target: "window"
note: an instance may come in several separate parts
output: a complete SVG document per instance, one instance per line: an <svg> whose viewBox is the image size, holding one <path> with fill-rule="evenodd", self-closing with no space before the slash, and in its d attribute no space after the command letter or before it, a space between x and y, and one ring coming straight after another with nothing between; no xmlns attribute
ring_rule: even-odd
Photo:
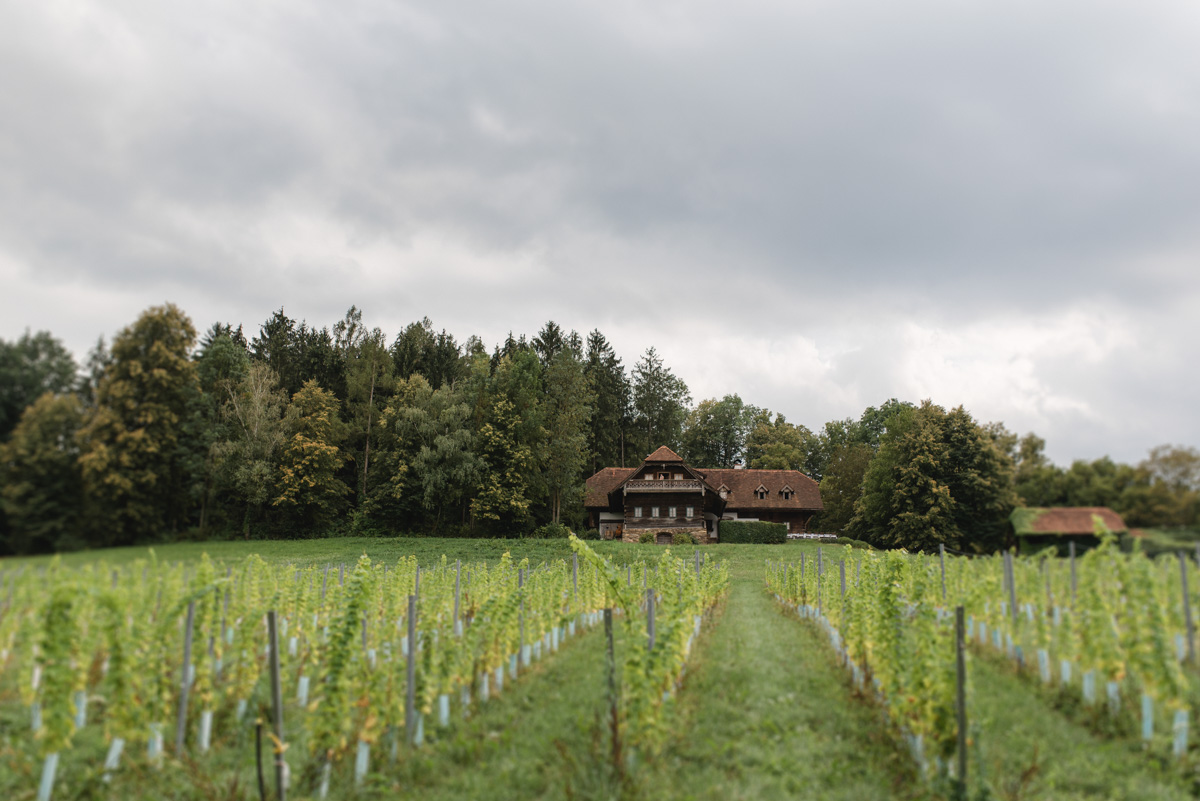
<svg viewBox="0 0 1200 801"><path fill-rule="evenodd" d="M687 506L686 509L686 518L693 518L695 515L695 510L693 506Z"/></svg>
<svg viewBox="0 0 1200 801"><path fill-rule="evenodd" d="M668 517L673 519L677 517L677 507L668 507Z"/></svg>
<svg viewBox="0 0 1200 801"><path fill-rule="evenodd" d="M728 490L723 489L721 490L720 490L719 494L722 499L727 499L728 497Z"/></svg>
<svg viewBox="0 0 1200 801"><path fill-rule="evenodd" d="M756 497L760 500L764 500L767 498L768 492L764 485L760 485L755 492Z"/></svg>
<svg viewBox="0 0 1200 801"><path fill-rule="evenodd" d="M674 480L682 480L683 478L683 474L681 473L675 473L674 476Z"/></svg>
<svg viewBox="0 0 1200 801"><path fill-rule="evenodd" d="M783 498L785 501L790 500L792 493L790 490L784 490L782 494L783 494Z"/></svg>
<svg viewBox="0 0 1200 801"><path fill-rule="evenodd" d="M633 510L633 517L636 519L642 518L643 514L643 508L639 506L635 506Z"/></svg>
<svg viewBox="0 0 1200 801"><path fill-rule="evenodd" d="M651 507L651 511L650 518L656 518L660 517L660 507L655 506Z"/></svg>

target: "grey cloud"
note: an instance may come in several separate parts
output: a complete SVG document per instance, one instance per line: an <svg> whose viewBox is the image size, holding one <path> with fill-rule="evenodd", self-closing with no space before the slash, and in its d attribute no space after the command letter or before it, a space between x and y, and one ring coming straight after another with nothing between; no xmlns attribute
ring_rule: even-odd
<svg viewBox="0 0 1200 801"><path fill-rule="evenodd" d="M1170 385L1186 355L1177 341L1194 339L1200 197L1200 58L1194 45L1200 24L1187 4L885 3L398 3L364 0L340 5L212 3L187 8L150 2L89 7L71 16L42 3L13 9L0 35L0 273L11 286L64 282L159 299L168 289L195 314L255 324L281 303L314 320L331 321L377 285L380 325L429 314L461 336L478 331L491 341L551 317L581 329L612 326L652 345L644 320L663 314L709 336L806 335L834 357L824 399L814 389L788 390L761 400L809 423L857 413L846 397L877 404L904 383L893 323L906 315L955 329L1024 312L1051 317L1084 301L1106 304L1148 321L1170 308L1183 317L1168 333L1144 327L1137 347L1154 351L1137 373L1149 385ZM430 234L512 276L511 288L474 288L464 267L450 287L422 247ZM1043 381L1094 398L1115 416L1119 365L1104 364L1097 375L1044 361ZM64 331L80 319L0 305L16 335L26 325ZM1078 450L1106 429L1065 418L1051 424ZM1180 378L1161 413L1188 433L1180 400L1198 387ZM1148 447L1160 429L1144 427L1120 448ZM84 341L123 322L92 317ZM776 392L733 366L730 377ZM532 251L536 271L511 266Z"/></svg>

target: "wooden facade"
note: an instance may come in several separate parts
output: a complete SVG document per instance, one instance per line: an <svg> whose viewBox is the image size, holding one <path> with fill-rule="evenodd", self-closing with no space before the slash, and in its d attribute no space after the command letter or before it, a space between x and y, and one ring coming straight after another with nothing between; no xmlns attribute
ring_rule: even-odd
<svg viewBox="0 0 1200 801"><path fill-rule="evenodd" d="M674 532L685 531L701 542L718 541L720 520L741 519L785 523L790 531L803 532L812 516L822 508L816 481L797 471L767 470L705 470L691 467L669 448L661 447L634 468L605 468L587 480L587 507L590 527L599 529L602 538L636 542L647 531L656 532L658 541L669 540Z"/></svg>

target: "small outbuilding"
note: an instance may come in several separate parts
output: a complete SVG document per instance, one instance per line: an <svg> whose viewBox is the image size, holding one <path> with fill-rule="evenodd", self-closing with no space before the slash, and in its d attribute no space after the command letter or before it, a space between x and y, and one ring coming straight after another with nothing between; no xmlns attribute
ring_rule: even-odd
<svg viewBox="0 0 1200 801"><path fill-rule="evenodd" d="M1101 535L1109 532L1118 536L1126 534L1129 530L1120 515L1107 507L1054 507L1050 508L1018 507L1010 514L1010 523L1021 552L1032 552L1053 546L1064 556L1068 550L1070 542L1075 542L1077 551L1085 550L1099 544Z"/></svg>

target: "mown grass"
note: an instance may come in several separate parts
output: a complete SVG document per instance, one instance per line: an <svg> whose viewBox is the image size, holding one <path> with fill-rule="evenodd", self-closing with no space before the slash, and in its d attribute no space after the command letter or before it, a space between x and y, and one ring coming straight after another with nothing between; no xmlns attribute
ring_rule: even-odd
<svg viewBox="0 0 1200 801"><path fill-rule="evenodd" d="M697 644L689 670L664 725L661 754L639 758L636 768L618 776L607 761L602 632L594 630L568 642L558 654L536 665L516 684L446 732L429 729L429 743L415 754L403 749L393 765L382 743L373 755L373 772L362 790L353 790L349 763L337 767L332 798L493 799L523 798L636 799L911 799L939 797L917 778L908 755L897 746L874 699L856 694L818 629L783 612L762 588L763 559L794 561L800 549L815 550L815 544L795 543L784 546L728 545L702 547L706 557L730 560L733 580L730 597ZM1193 776L1144 752L1135 739L1094 733L999 660L971 658L971 717L979 738L971 769L989 792L972 798L1023 799L1179 799L1200 797ZM105 745L99 726L85 728L62 763L55 798L257 799L251 724L221 728L211 755L150 768L139 754L126 761L110 786L99 778ZM195 543L157 547L159 560L190 561L206 553L219 560L237 561L252 553L296 565L352 563L362 552L385 562L415 553L424 565L442 558L496 561L506 551L534 562L570 556L566 542L538 540L361 539ZM28 711L9 700L0 706L0 791L13 799L33 798L39 765L28 732ZM64 555L66 564L127 562L147 555L144 547ZM660 546L593 542L595 549L619 562L661 554ZM311 787L298 770L290 797L311 798ZM43 559L3 561L0 570L42 564ZM293 767L301 767L302 738L294 737ZM672 548L689 559L693 547ZM626 647L618 621L617 648ZM103 698L99 698L93 714L102 715Z"/></svg>

